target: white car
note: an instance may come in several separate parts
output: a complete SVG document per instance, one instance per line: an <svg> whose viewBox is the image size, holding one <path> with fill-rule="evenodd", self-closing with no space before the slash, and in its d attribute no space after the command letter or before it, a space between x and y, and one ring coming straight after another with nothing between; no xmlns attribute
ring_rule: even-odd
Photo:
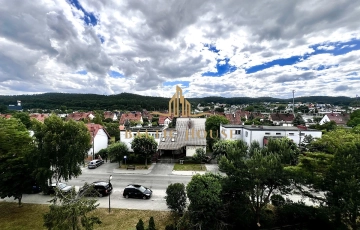
<svg viewBox="0 0 360 230"><path fill-rule="evenodd" d="M61 182L57 184L55 183L51 184L51 186L49 188L48 194L54 194L55 192L55 188L57 187L61 192L66 193L70 192L73 187L73 186L68 185L65 183L61 183Z"/></svg>

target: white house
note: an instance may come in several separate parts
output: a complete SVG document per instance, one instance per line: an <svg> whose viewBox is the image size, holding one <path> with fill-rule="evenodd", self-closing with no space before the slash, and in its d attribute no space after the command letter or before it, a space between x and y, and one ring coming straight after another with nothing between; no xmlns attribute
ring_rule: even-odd
<svg viewBox="0 0 360 230"><path fill-rule="evenodd" d="M91 137L91 142L92 146L90 150L89 148L88 155L89 157L93 158L100 150L105 149L108 147L108 143L110 138L110 136L104 128L100 125L91 123L92 124L85 124L87 127L90 133Z"/></svg>
<svg viewBox="0 0 360 230"><path fill-rule="evenodd" d="M286 126L266 126L244 125L224 125L220 124L220 139L225 140L242 140L249 145L255 141L259 142L261 148L266 145L269 138L277 138L286 137L292 139L296 144L300 144L303 140L306 135L310 135L314 138L321 138L322 132L318 130L309 129L303 126L302 127Z"/></svg>

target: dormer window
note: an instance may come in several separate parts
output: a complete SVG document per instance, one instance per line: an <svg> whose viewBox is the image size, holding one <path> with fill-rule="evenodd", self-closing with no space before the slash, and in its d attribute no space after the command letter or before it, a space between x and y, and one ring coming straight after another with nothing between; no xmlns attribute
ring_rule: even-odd
<svg viewBox="0 0 360 230"><path fill-rule="evenodd" d="M162 140L160 141L165 142L165 137L162 137Z"/></svg>
<svg viewBox="0 0 360 230"><path fill-rule="evenodd" d="M175 138L171 138L171 141L174 142L175 142Z"/></svg>

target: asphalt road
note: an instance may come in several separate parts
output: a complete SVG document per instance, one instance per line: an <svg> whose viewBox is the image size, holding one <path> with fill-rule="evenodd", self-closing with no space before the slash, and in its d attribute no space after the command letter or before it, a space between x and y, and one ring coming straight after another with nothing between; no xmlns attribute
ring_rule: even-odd
<svg viewBox="0 0 360 230"><path fill-rule="evenodd" d="M82 168L82 175L65 182L74 186L77 191L85 182L90 183L96 181L108 181L111 174L112 176L111 182L113 186L113 191L110 197L110 204L111 208L141 209L142 210L168 210L165 200L166 189L170 183L183 183L186 185L191 179L191 175L176 175L172 174L173 164L155 164L148 170L119 170L116 163L105 163L105 164L95 169ZM123 190L127 185L132 183L143 185L153 190L153 194L150 200L134 199L126 199L122 197ZM24 203L29 203L48 204L52 197L51 196L40 193L38 194L24 194L22 201ZM99 207L105 208L109 208L109 196L98 198ZM6 198L2 201L15 202L18 202L12 198Z"/></svg>

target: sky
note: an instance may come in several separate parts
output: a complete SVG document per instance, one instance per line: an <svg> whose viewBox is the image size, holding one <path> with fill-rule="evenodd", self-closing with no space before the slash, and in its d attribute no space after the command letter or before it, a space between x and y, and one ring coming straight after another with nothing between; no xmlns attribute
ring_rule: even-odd
<svg viewBox="0 0 360 230"><path fill-rule="evenodd" d="M309 0L297 1L281 0L275 1L223 0L161 0L42 0L34 1L12 0L0 0L0 95L10 95L37 94L53 92L68 93L87 93L105 95L113 95L125 92L149 96L171 97L175 92L175 86L181 86L185 98L214 96L231 97L259 97L292 98L294 89L294 97L311 96L342 96L355 97L360 94L360 1L348 0Z"/></svg>

